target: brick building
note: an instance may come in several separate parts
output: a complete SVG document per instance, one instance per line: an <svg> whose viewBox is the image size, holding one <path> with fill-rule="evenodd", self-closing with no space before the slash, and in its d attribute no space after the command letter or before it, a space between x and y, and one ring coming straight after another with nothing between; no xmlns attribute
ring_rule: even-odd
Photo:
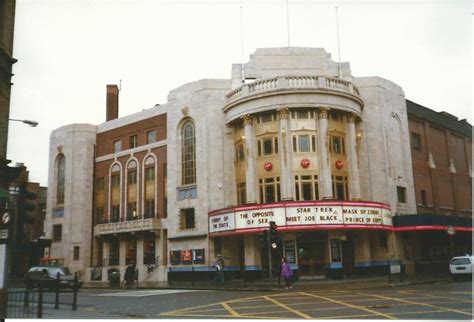
<svg viewBox="0 0 474 322"><path fill-rule="evenodd" d="M379 77L353 77L348 63L335 63L323 48L271 48L257 50L246 64L233 64L230 79L194 81L169 92L167 103L118 119L118 88L112 84L107 86L106 122L98 125L74 124L59 128L51 133L47 226L47 231L53 240L51 251L53 256L62 257L72 270L80 272L86 281L95 277L106 281L108 268L118 268L123 272L128 263L137 263L140 281L159 281L184 277L190 271L212 275L212 266L219 253L225 258L227 271L261 276L269 267L267 248L259 246L260 235L274 221L278 226L279 235L273 257L286 256L291 266L303 275L316 276L335 273L349 275L369 270L386 269L388 265L405 262L404 237L398 233L394 220L417 213L407 108L403 91L397 84Z"/></svg>
<svg viewBox="0 0 474 322"><path fill-rule="evenodd" d="M394 224L406 242L407 248L407 257L414 260L437 263L441 266L445 265L453 255L472 254L472 126L465 120L459 120L454 116L445 112L437 112L408 100L407 106L416 199L417 205L417 214L394 219Z"/></svg>

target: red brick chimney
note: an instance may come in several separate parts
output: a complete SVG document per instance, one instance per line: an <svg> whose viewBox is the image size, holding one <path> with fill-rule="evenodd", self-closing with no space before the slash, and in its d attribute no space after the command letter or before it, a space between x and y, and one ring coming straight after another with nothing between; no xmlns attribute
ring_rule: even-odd
<svg viewBox="0 0 474 322"><path fill-rule="evenodd" d="M106 107L106 121L109 121L118 118L119 90L116 84L112 85L107 85Z"/></svg>

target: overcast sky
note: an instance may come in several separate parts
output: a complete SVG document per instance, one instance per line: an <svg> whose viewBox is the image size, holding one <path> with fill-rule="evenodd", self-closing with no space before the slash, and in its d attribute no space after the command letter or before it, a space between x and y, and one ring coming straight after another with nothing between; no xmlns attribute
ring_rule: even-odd
<svg viewBox="0 0 474 322"><path fill-rule="evenodd" d="M60 126L75 123L99 124L105 121L105 84L122 82L119 116L124 116L153 106L157 103L165 103L169 91L185 83L205 78L231 78L231 64L241 62L241 4L243 21L243 55L245 62L256 48L288 46L286 0L155 1L141 0L17 0L15 31L14 56L18 61L14 66L10 118L38 120L39 126L35 128L16 122L10 122L8 156L13 162L24 162L30 171L30 180L47 185L49 134ZM341 1L289 0L290 45L300 47L323 47L337 60L337 42L335 4L339 9L341 59L350 63L353 77L378 76L394 81L404 89L406 98L437 111L443 110L472 122L472 13L471 1L457 0L435 1Z"/></svg>

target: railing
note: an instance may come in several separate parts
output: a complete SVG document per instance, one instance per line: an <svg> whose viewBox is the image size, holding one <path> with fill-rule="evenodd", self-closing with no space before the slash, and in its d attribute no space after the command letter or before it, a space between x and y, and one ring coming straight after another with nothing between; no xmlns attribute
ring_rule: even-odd
<svg viewBox="0 0 474 322"><path fill-rule="evenodd" d="M160 229L161 224L161 220L158 218L147 218L143 219L139 219L119 222L103 224L96 225L94 228L94 235L112 234L116 233L131 232L147 230L156 230Z"/></svg>
<svg viewBox="0 0 474 322"><path fill-rule="evenodd" d="M39 291L30 291L27 290L23 291L8 291L7 294L8 299L7 302L6 318L19 318L23 319L36 318L42 318L42 297L40 302L39 299Z"/></svg>
<svg viewBox="0 0 474 322"><path fill-rule="evenodd" d="M359 91L351 82L338 78L322 76L281 76L277 77L258 80L252 83L244 85L232 91L226 95L229 102L251 94L279 89L313 88L316 89L327 89L341 91L359 96Z"/></svg>

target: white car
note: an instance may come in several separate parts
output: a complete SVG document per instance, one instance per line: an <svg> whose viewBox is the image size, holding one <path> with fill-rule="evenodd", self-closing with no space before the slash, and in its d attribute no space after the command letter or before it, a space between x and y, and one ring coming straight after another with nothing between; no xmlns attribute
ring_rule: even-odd
<svg viewBox="0 0 474 322"><path fill-rule="evenodd" d="M463 256L453 257L450 262L450 271L454 278L461 276L470 276L472 279L472 269L474 261L474 257L469 255L465 255L467 256Z"/></svg>

